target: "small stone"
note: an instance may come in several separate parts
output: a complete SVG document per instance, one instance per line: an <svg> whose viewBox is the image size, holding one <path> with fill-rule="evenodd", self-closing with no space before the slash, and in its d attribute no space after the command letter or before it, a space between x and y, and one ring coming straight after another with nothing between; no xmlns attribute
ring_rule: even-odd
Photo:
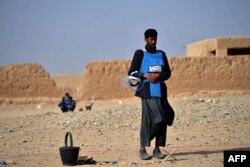
<svg viewBox="0 0 250 167"><path fill-rule="evenodd" d="M121 165L127 165L127 162L123 161L122 163L121 161Z"/></svg>
<svg viewBox="0 0 250 167"><path fill-rule="evenodd" d="M135 162L130 162L129 165L132 166L137 166L138 163L134 161Z"/></svg>
<svg viewBox="0 0 250 167"><path fill-rule="evenodd" d="M205 100L201 99L199 99L199 102L205 102Z"/></svg>
<svg viewBox="0 0 250 167"><path fill-rule="evenodd" d="M7 165L8 164L11 164L16 165L16 162L15 162L11 160L6 160Z"/></svg>

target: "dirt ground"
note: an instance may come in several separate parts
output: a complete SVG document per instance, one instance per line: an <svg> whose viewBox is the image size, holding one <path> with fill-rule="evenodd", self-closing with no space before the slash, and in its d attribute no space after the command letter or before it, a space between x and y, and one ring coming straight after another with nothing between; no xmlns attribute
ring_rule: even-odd
<svg viewBox="0 0 250 167"><path fill-rule="evenodd" d="M230 149L245 150L250 150L250 95L244 96L233 96L206 98L188 97L182 97L169 99L170 103L175 110L176 116L173 126L167 128L167 147L161 149L162 151L172 153L176 159L170 156L160 160L153 158L151 160L143 161L138 158L139 142L139 134L141 115L141 111L140 100L136 98L126 99L120 99L105 101L95 101L92 111L79 111L80 107L84 109L84 102L79 102L74 113L62 113L56 105L35 105L0 107L0 159L7 162L6 166L23 167L58 167L63 166L61 160L58 148L64 146L64 141L65 133L69 131L73 134L73 145L81 147L79 155L91 157L96 161L96 166L137 166L160 167L170 166L189 167L197 166L208 167L223 167L223 151ZM155 141L151 141L151 147L146 150L151 155ZM85 164L80 166L94 166Z"/></svg>

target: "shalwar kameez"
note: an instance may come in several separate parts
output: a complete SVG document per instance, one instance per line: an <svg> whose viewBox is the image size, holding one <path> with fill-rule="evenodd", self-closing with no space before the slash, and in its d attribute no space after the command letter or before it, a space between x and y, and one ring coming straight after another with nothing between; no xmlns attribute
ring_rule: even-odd
<svg viewBox="0 0 250 167"><path fill-rule="evenodd" d="M150 147L150 141L154 138L156 138L156 146L166 146L167 119L168 121L167 112L169 105L167 99L167 89L166 85L164 81L170 78L171 73L166 55L163 51L150 48L146 44L145 49L141 50L137 50L134 55L128 74L130 76L133 72L133 76L140 78L141 80L137 88L135 95L141 98L142 108L141 126L140 133L140 145L143 147ZM159 77L158 82L151 82L144 78L144 73L158 73Z"/></svg>

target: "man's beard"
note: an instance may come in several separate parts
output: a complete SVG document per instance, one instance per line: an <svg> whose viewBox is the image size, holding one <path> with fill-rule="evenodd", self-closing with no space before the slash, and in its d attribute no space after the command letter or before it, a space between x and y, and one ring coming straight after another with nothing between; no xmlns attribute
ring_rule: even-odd
<svg viewBox="0 0 250 167"><path fill-rule="evenodd" d="M156 49L156 45L147 45L152 49Z"/></svg>

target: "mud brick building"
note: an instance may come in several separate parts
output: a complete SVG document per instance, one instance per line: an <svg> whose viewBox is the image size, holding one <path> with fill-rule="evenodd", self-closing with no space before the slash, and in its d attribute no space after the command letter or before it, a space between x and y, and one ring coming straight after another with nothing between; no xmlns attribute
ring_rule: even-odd
<svg viewBox="0 0 250 167"><path fill-rule="evenodd" d="M186 47L186 56L189 57L195 57L214 56L236 56L249 55L250 57L250 36L244 36L240 37L221 37L213 39L209 39L189 44Z"/></svg>

